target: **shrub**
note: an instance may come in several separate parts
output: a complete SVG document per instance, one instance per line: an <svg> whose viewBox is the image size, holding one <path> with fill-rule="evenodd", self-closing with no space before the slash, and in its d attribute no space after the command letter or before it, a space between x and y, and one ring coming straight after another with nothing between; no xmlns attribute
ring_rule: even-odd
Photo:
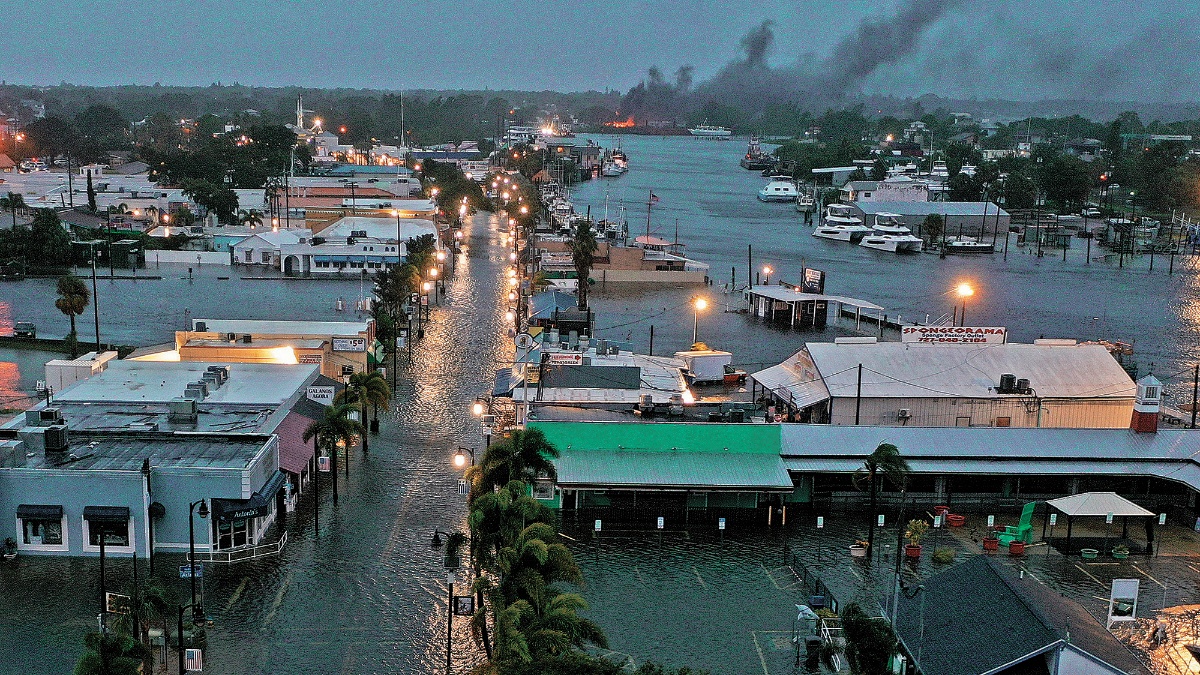
<svg viewBox="0 0 1200 675"><path fill-rule="evenodd" d="M955 549L948 547L940 547L935 550L932 555L933 562L937 564L948 564L953 562L956 557L956 553Z"/></svg>

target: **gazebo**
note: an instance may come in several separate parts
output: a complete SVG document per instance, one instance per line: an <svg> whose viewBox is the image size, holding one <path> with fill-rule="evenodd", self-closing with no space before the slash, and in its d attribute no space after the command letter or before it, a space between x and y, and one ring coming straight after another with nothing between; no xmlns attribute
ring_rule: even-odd
<svg viewBox="0 0 1200 675"><path fill-rule="evenodd" d="M1113 492L1088 492L1059 498L1047 501L1048 506L1066 515L1067 521L1067 540L1066 549L1070 551L1073 521L1076 517L1102 517L1106 519L1111 515L1122 519L1122 538L1128 538L1128 517L1155 517L1154 513ZM1147 548L1151 543L1151 537L1147 535Z"/></svg>

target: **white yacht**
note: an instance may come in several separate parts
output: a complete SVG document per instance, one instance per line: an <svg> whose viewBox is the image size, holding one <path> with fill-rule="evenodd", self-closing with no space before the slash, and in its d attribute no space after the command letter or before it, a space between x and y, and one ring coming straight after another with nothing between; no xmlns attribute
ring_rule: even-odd
<svg viewBox="0 0 1200 675"><path fill-rule="evenodd" d="M857 243L866 235L872 231L869 227L865 226L852 207L844 204L831 204L826 207L824 215L820 223L812 232L813 236L827 239Z"/></svg>
<svg viewBox="0 0 1200 675"><path fill-rule="evenodd" d="M758 192L758 200L765 202L795 202L799 194L796 185L789 179L772 179L767 185Z"/></svg>
<svg viewBox="0 0 1200 675"><path fill-rule="evenodd" d="M620 176L625 172L617 162L610 160L602 164L601 175L604 177L616 177Z"/></svg>
<svg viewBox="0 0 1200 675"><path fill-rule="evenodd" d="M923 245L923 240L912 234L910 229L901 223L899 214L881 212L875 215L875 222L871 232L862 238L860 245L864 247L892 252L921 252Z"/></svg>
<svg viewBox="0 0 1200 675"><path fill-rule="evenodd" d="M801 195L797 198L796 205L796 210L803 213L808 213L814 211L816 208L816 201L814 196L810 193L806 193Z"/></svg>
<svg viewBox="0 0 1200 675"><path fill-rule="evenodd" d="M989 253L994 253L994 245L988 242L982 241L975 237L965 236L947 237L944 242L944 251L948 254Z"/></svg>
<svg viewBox="0 0 1200 675"><path fill-rule="evenodd" d="M827 225L852 225L863 226L863 222L850 205L838 203L831 203L826 206L822 219L822 224Z"/></svg>
<svg viewBox="0 0 1200 675"><path fill-rule="evenodd" d="M730 129L720 126L713 126L706 123L693 128L689 128L688 131L692 136L727 138L733 135Z"/></svg>

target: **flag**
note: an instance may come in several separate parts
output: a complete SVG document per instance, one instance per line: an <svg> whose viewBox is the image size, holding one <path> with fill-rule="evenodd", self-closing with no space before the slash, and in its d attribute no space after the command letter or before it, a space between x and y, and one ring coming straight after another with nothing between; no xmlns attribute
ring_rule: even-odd
<svg viewBox="0 0 1200 675"><path fill-rule="evenodd" d="M661 199L651 191L649 198L649 204L653 205L658 203Z"/></svg>

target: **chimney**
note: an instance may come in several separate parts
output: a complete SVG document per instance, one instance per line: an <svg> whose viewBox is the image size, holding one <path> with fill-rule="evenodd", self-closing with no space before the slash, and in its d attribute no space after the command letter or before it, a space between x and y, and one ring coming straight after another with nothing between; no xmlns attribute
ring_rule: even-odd
<svg viewBox="0 0 1200 675"><path fill-rule="evenodd" d="M1156 433L1158 425L1161 399L1162 383L1150 374L1137 381L1137 389L1130 427L1131 430L1137 433Z"/></svg>

